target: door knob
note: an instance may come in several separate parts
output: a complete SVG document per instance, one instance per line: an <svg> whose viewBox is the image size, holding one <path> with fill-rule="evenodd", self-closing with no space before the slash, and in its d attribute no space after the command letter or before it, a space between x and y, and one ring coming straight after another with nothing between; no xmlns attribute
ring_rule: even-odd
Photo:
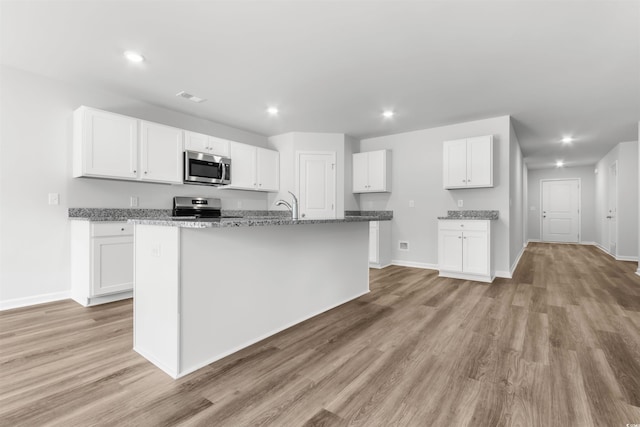
<svg viewBox="0 0 640 427"><path fill-rule="evenodd" d="M546 218L546 215L543 215L543 218Z"/></svg>
<svg viewBox="0 0 640 427"><path fill-rule="evenodd" d="M609 219L612 219L612 216L608 216L605 218Z"/></svg>

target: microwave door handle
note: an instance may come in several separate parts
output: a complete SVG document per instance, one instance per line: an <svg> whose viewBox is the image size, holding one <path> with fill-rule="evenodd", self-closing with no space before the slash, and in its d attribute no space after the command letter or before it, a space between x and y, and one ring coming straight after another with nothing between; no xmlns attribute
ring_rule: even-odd
<svg viewBox="0 0 640 427"><path fill-rule="evenodd" d="M222 172L220 176L221 181L225 181L227 172L226 165L224 162L220 162L220 167L221 165Z"/></svg>

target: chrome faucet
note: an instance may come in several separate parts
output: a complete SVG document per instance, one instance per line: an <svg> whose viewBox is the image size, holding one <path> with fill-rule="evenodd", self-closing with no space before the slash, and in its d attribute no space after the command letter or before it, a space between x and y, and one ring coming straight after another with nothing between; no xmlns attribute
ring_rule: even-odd
<svg viewBox="0 0 640 427"><path fill-rule="evenodd" d="M293 197L293 203L291 204L286 201L281 199L275 202L276 207L277 206L283 205L286 207L291 211L292 215L292 220L298 220L299 212L299 207L298 200L294 193L293 194L290 190L289 192Z"/></svg>

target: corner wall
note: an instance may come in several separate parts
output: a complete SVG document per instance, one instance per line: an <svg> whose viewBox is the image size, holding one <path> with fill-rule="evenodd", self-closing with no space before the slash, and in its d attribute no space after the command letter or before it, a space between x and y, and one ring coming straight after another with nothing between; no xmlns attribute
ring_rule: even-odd
<svg viewBox="0 0 640 427"><path fill-rule="evenodd" d="M510 273L512 273L525 247L524 232L524 211L523 207L524 201L524 171L525 169L523 157L517 136L510 120L509 128L510 132L509 144L510 143L509 155L510 159L509 166L509 213L510 217L509 224L509 238L510 242L509 257Z"/></svg>

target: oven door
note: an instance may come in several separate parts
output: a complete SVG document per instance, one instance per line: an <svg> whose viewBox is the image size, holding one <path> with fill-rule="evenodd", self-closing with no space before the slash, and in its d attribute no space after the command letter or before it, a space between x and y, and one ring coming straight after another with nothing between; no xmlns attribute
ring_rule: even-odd
<svg viewBox="0 0 640 427"><path fill-rule="evenodd" d="M184 152L184 183L189 184L220 185L225 185L230 184L230 166L231 162L229 158L188 151Z"/></svg>

